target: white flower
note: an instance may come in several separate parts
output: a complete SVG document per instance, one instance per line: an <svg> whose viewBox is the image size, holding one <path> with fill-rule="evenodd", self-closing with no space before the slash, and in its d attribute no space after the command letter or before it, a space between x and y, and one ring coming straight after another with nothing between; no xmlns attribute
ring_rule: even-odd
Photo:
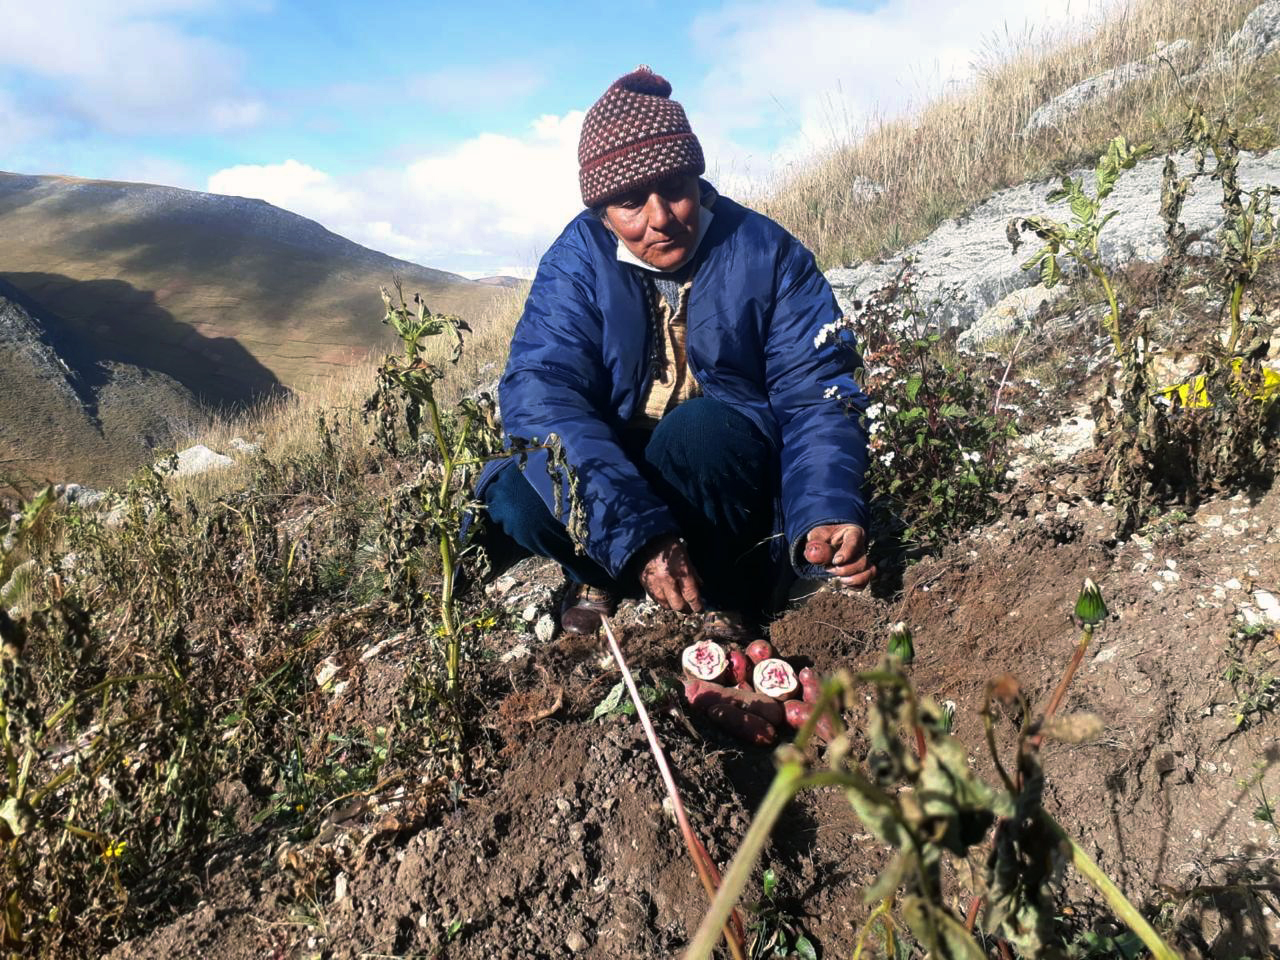
<svg viewBox="0 0 1280 960"><path fill-rule="evenodd" d="M884 408L883 402L874 402L866 408L866 414L870 419L875 420L879 418Z"/></svg>
<svg viewBox="0 0 1280 960"><path fill-rule="evenodd" d="M838 398L840 395L838 385L832 385L824 390L823 396L827 399Z"/></svg>
<svg viewBox="0 0 1280 960"><path fill-rule="evenodd" d="M896 455L894 450L890 450L881 455L880 460L885 466L890 466Z"/></svg>
<svg viewBox="0 0 1280 960"><path fill-rule="evenodd" d="M972 463L977 463L982 459L982 455L977 452L965 452L961 455L965 461Z"/></svg>

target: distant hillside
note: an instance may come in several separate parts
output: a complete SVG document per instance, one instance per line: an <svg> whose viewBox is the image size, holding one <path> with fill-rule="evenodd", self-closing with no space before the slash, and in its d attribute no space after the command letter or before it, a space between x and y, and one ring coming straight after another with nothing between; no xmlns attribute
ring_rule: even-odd
<svg viewBox="0 0 1280 960"><path fill-rule="evenodd" d="M432 308L475 318L502 289L386 256L342 238L314 222L260 201L152 185L0 173L0 280L8 284L0 293L32 318L41 346L4 357L0 393L0 441L21 435L27 448L42 441L46 427L24 416L16 383L37 380L65 400L69 388L84 402L84 417L67 413L62 434L78 435L84 423L94 423L109 447L117 422L113 411L100 410L103 389L118 396L127 380L132 434L141 418L182 419L175 407L193 398L210 407L234 407L285 387L303 387L388 342L378 290L399 275L408 292L421 292ZM118 450L105 459L89 450L77 457L72 443L71 460L49 457L61 478L98 482L120 476ZM29 369L42 348L68 371L66 383L55 388L46 362L38 373Z"/></svg>
<svg viewBox="0 0 1280 960"><path fill-rule="evenodd" d="M170 445L176 433L197 421L201 413L193 395L169 376L108 360L82 372L69 366L53 347L45 324L21 305L22 295L0 281L0 477L37 483L49 480L78 479L110 479L123 476L147 459L153 449Z"/></svg>

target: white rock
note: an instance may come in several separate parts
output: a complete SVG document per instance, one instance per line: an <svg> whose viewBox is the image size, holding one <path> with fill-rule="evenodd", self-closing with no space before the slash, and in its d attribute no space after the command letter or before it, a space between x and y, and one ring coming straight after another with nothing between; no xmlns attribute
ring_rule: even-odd
<svg viewBox="0 0 1280 960"><path fill-rule="evenodd" d="M999 191L961 218L943 222L929 237L902 252L915 260L920 301L942 328L956 327L964 331L1009 293L1038 284L1038 272L1021 270L1021 264L1040 247L1030 234L1016 253L1011 249L1005 230L1010 218L1044 214L1065 222L1072 215L1064 202L1048 203L1046 195L1060 184L1046 181ZM1164 157L1152 157L1123 174L1102 210L1117 213L1100 235L1100 257L1109 269L1133 262L1158 262L1166 251L1159 211ZM828 270L825 274L845 315L854 316L853 302L885 286L901 268L900 258ZM1221 195L1206 185L1188 195L1181 214L1188 231L1213 239L1222 222ZM1280 150L1260 156L1241 154L1238 173L1243 189L1280 181ZM1083 177L1089 190L1094 179L1092 167L1071 173ZM1189 170L1192 162L1189 154L1176 158L1181 173ZM1078 323L1096 322L1094 315L1081 310Z"/></svg>
<svg viewBox="0 0 1280 960"><path fill-rule="evenodd" d="M1253 599L1264 622L1270 624L1280 624L1280 601L1272 594L1266 591L1258 590L1253 593Z"/></svg>
<svg viewBox="0 0 1280 960"><path fill-rule="evenodd" d="M534 633L538 640L543 643L547 643L551 641L555 634L556 630L556 624L554 618L548 613L538 618L534 626Z"/></svg>
<svg viewBox="0 0 1280 960"><path fill-rule="evenodd" d="M1057 126L1087 104L1119 92L1158 70L1165 69L1163 61L1168 60L1176 63L1190 53L1192 45L1187 39L1180 39L1160 48L1150 56L1142 60L1122 65L1089 78L1063 92L1038 108L1032 115L1023 132L1029 134L1048 127Z"/></svg>
<svg viewBox="0 0 1280 960"><path fill-rule="evenodd" d="M317 664L314 672L315 682L318 687L323 688L337 675L341 668L334 657L331 656L326 658Z"/></svg>
<svg viewBox="0 0 1280 960"><path fill-rule="evenodd" d="M338 902L346 898L348 891L348 877L344 872L340 872L336 877L334 883L334 903Z"/></svg>
<svg viewBox="0 0 1280 960"><path fill-rule="evenodd" d="M182 477L193 476L233 465L235 461L229 457L214 451L206 446L198 444L177 453L177 465L173 472L173 476ZM168 470L168 460L161 460L156 465L157 470L164 472Z"/></svg>
<svg viewBox="0 0 1280 960"><path fill-rule="evenodd" d="M962 350L974 350L999 337L1006 336L1026 327L1049 306L1058 301L1067 292L1063 284L1050 289L1042 283L1031 287L1011 292L982 314L972 327L960 334L956 344Z"/></svg>
<svg viewBox="0 0 1280 960"><path fill-rule="evenodd" d="M522 659L530 655L531 651L529 646L526 642L521 642L501 656L500 661L505 664L515 660Z"/></svg>

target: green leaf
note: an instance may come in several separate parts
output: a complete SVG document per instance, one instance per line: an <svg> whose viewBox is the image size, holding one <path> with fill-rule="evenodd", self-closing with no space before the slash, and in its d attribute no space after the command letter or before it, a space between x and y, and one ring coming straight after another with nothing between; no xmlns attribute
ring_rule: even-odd
<svg viewBox="0 0 1280 960"><path fill-rule="evenodd" d="M596 706L591 717L593 721L601 718L616 711L625 693L625 682L619 681L610 691L608 695Z"/></svg>
<svg viewBox="0 0 1280 960"><path fill-rule="evenodd" d="M922 377L918 374L915 374L907 381L905 393L908 401L914 403L923 383Z"/></svg>
<svg viewBox="0 0 1280 960"><path fill-rule="evenodd" d="M793 948L796 955L803 960L817 960L817 954L816 950L810 941L804 935L798 935Z"/></svg>
<svg viewBox="0 0 1280 960"><path fill-rule="evenodd" d="M764 870L762 882L763 894L764 898L768 899L772 899L773 893L776 887L777 879L775 871L771 868Z"/></svg>

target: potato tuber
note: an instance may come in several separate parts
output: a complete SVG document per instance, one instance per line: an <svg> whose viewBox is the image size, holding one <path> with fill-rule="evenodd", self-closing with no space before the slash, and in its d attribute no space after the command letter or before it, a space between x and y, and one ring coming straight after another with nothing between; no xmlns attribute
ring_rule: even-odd
<svg viewBox="0 0 1280 960"><path fill-rule="evenodd" d="M798 672L797 678L802 690L802 700L809 703L816 703L821 691L821 683L815 672L810 668L806 667Z"/></svg>
<svg viewBox="0 0 1280 960"><path fill-rule="evenodd" d="M753 676L753 685L758 692L780 700L789 700L799 693L799 684L794 670L786 661L776 658L761 660L755 665Z"/></svg>
<svg viewBox="0 0 1280 960"><path fill-rule="evenodd" d="M705 640L686 647L682 655L682 665L686 676L703 681L716 682L726 677L731 665L723 647L713 641Z"/></svg>
<svg viewBox="0 0 1280 960"><path fill-rule="evenodd" d="M805 545L804 552L805 558L809 563L822 566L826 566L830 564L834 555L834 551L830 543L818 541L810 541Z"/></svg>
<svg viewBox="0 0 1280 960"><path fill-rule="evenodd" d="M747 647L746 654L753 664L757 664L763 661L774 657L774 652L772 647L768 641L761 639L753 642Z"/></svg>
<svg viewBox="0 0 1280 960"><path fill-rule="evenodd" d="M733 685L740 686L744 683L750 683L752 665L745 654L737 648L731 648L728 652L728 656Z"/></svg>
<svg viewBox="0 0 1280 960"><path fill-rule="evenodd" d="M812 703L800 700L791 700L784 705L787 724L793 729L799 730L809 718L814 708ZM818 722L815 727L814 733L819 742L828 742L834 738L834 732L830 717L824 715Z"/></svg>

